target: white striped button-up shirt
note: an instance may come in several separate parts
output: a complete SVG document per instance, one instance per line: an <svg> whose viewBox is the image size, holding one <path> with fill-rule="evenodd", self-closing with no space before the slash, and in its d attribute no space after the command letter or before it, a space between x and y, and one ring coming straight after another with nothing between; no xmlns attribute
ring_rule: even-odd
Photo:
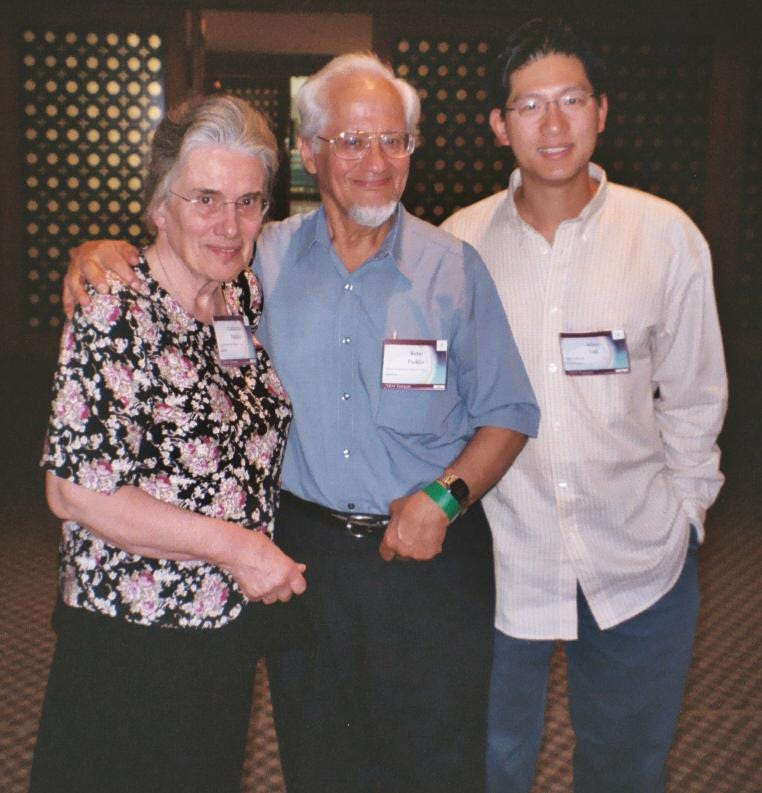
<svg viewBox="0 0 762 793"><path fill-rule="evenodd" d="M703 521L722 484L716 440L725 412L727 395L724 359L713 289L710 253L706 242L691 220L673 204L636 190L608 183L604 171L591 163L589 171L600 187L580 215L559 225L552 245L518 216L513 196L522 179L518 170L512 174L509 189L456 213L442 227L475 246L494 278L539 402L542 418L538 439L531 440L509 472L483 500L494 534L498 594L496 628L509 635L529 639L575 639L577 634L576 590L578 582L601 629L611 627L648 608L674 585L684 562L691 523L703 537ZM624 330L631 371L573 377L564 372L559 334Z"/></svg>

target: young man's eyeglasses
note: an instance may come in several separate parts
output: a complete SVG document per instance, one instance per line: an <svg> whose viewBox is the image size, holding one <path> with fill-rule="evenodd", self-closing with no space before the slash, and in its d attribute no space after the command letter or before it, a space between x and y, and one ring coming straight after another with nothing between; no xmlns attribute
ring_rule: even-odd
<svg viewBox="0 0 762 793"><path fill-rule="evenodd" d="M520 118L538 118L543 116L551 104L555 104L565 114L572 115L585 109L596 94L580 90L574 90L566 92L556 99L548 99L538 96L529 96L521 97L515 101L513 105L505 108L506 112L516 112Z"/></svg>

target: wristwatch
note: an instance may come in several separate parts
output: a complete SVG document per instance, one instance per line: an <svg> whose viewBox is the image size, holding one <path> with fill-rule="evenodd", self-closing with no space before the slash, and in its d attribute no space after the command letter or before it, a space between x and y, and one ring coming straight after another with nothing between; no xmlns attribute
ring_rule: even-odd
<svg viewBox="0 0 762 793"><path fill-rule="evenodd" d="M464 480L453 473L441 476L438 480L450 493L454 497L461 507L461 512L467 508L470 491L468 486Z"/></svg>

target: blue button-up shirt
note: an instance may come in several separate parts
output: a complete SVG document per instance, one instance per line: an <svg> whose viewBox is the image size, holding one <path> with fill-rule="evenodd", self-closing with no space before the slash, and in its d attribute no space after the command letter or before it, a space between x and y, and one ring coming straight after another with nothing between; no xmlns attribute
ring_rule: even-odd
<svg viewBox="0 0 762 793"><path fill-rule="evenodd" d="M474 248L399 209L390 231L378 252L350 274L331 245L323 209L266 226L259 238L254 266L264 289L264 309L257 337L268 350L293 403L294 417L285 453L282 486L302 498L340 510L387 513L390 501L425 486L456 458L479 426L498 426L534 436L538 430L539 410L493 282ZM445 339L448 343L448 373L446 390L384 389L380 383L384 340L393 338L419 340Z"/></svg>

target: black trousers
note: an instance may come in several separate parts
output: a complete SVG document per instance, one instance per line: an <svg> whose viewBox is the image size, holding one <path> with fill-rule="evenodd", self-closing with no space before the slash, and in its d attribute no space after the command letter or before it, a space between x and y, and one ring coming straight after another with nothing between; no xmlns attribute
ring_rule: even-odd
<svg viewBox="0 0 762 793"><path fill-rule="evenodd" d="M238 793L257 658L265 652L271 622L278 610L251 603L240 617L227 626L213 630L171 629L139 626L58 604L53 622L58 636L44 703L31 776L31 793Z"/></svg>
<svg viewBox="0 0 762 793"><path fill-rule="evenodd" d="M442 554L428 562L384 562L378 554L379 538L359 539L349 536L338 523L314 516L298 499L285 492L277 520L276 539L287 554L307 564L308 589L302 599L315 631L312 645L275 654L268 658L269 676L283 766L289 793L477 793L483 789L487 698L493 636L494 588L491 534L480 504L450 525Z"/></svg>

